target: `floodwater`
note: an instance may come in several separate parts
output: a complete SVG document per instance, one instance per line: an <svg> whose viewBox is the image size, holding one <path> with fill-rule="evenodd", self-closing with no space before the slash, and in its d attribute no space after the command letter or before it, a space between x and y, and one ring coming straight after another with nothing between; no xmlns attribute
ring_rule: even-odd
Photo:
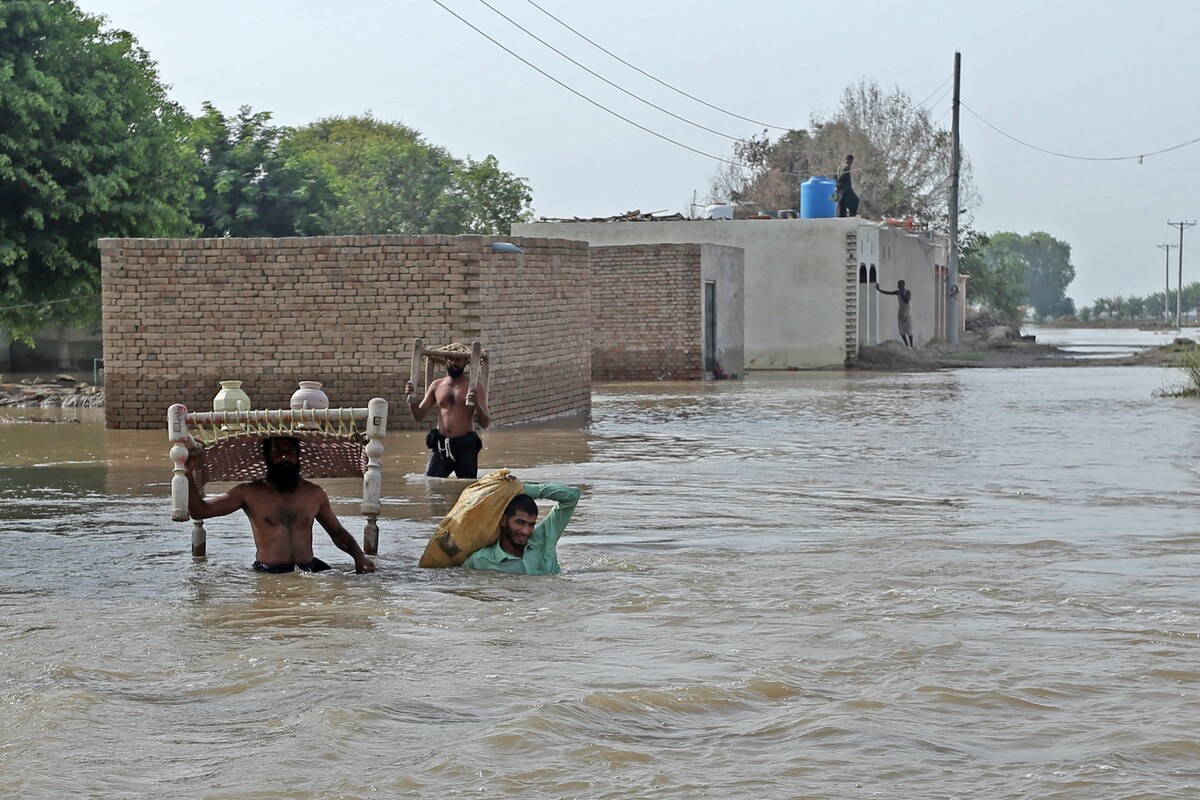
<svg viewBox="0 0 1200 800"><path fill-rule="evenodd" d="M1064 328L1025 326L1023 333L1035 335L1038 343L1054 345L1081 358L1108 358L1134 355L1151 348L1170 344L1177 338L1187 338L1200 342L1200 328L1184 328L1178 331L1173 329L1099 328Z"/></svg>
<svg viewBox="0 0 1200 800"><path fill-rule="evenodd" d="M920 374L756 373L743 382L599 386L591 417L487 432L484 466L510 466L520 477L580 485L583 500L560 546L561 576L528 577L415 567L427 537L463 483L421 478L421 436L388 435L379 573L361 577L318 530L317 554L340 568L335 574L254 574L248 524L239 515L210 521L207 560L189 556L189 525L169 521L166 431L106 431L97 411L4 410L7 416L66 416L79 424L0 424L0 796L19 798L786 798L1200 798L1200 525L1200 408L1195 401L1151 396L1178 379L1172 369L1095 367L1086 369L966 370ZM328 481L337 511L349 528L360 530L355 481Z"/></svg>

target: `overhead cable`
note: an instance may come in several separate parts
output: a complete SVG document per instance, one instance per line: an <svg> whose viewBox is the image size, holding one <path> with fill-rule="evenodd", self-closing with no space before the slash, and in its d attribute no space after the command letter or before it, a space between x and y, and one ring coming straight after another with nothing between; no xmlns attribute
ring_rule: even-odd
<svg viewBox="0 0 1200 800"><path fill-rule="evenodd" d="M947 85L953 78L953 72L945 78L946 79L933 90L929 94L926 98L916 105L924 107L932 97ZM934 101L935 105L939 101Z"/></svg>
<svg viewBox="0 0 1200 800"><path fill-rule="evenodd" d="M775 125L763 122L732 112L708 102L666 82L645 71L605 48L558 18L532 0L525 0L532 6L583 40L624 65L663 86L706 107L735 118L766 128L783 131L793 130L798 128Z"/></svg>
<svg viewBox="0 0 1200 800"><path fill-rule="evenodd" d="M694 153L726 164L749 169L749 165L724 158L692 147L648 128L595 101L551 75L508 48L455 12L439 0L432 1L474 31L540 74L589 103L627 123L666 142Z"/></svg>
<svg viewBox="0 0 1200 800"><path fill-rule="evenodd" d="M986 126L1003 136L1027 148L1046 154L1062 158L1085 161L1096 161L1109 162L1135 160L1140 162L1146 157L1159 155L1186 147L1200 142L1199 137L1168 147L1153 151L1138 154L1123 156L1109 156L1105 157L1077 155L1050 150L1026 142L1002 130L984 118L960 100L960 105Z"/></svg>
<svg viewBox="0 0 1200 800"><path fill-rule="evenodd" d="M98 297L100 293L90 293L92 294L79 295L60 299L29 303L5 306L0 306L0 311L5 311L22 308L39 307L55 304L70 302L83 299Z"/></svg>
<svg viewBox="0 0 1200 800"><path fill-rule="evenodd" d="M666 114L680 121L702 130L733 141L740 141L745 138L724 133L702 125L670 111L626 89L601 75L560 50L530 31L502 12L485 0L477 0L482 4L523 32L546 47L598 79L638 101Z"/></svg>

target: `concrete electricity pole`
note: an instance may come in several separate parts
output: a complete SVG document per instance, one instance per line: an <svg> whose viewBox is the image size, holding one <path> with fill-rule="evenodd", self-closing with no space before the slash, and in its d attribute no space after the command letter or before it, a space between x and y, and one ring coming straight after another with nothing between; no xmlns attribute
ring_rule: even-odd
<svg viewBox="0 0 1200 800"><path fill-rule="evenodd" d="M1183 237L1185 227L1190 227L1195 225L1196 221L1184 221L1174 222L1168 221L1168 225L1179 228L1180 234L1179 247L1177 307L1176 312L1177 332L1181 332L1182 326L1182 275L1183 253Z"/></svg>
<svg viewBox="0 0 1200 800"><path fill-rule="evenodd" d="M960 152L959 118L960 90L961 53L956 50L954 61L952 114L952 140L951 181L949 203L949 247L946 294L947 300L947 342L952 345L957 344L959 340L959 306L960 298L958 292L959 263L958 240Z"/></svg>
<svg viewBox="0 0 1200 800"><path fill-rule="evenodd" d="M1157 247L1164 250L1165 256L1165 280L1164 303L1164 320L1170 319L1169 301L1169 258L1170 250L1179 245L1168 243L1156 245Z"/></svg>

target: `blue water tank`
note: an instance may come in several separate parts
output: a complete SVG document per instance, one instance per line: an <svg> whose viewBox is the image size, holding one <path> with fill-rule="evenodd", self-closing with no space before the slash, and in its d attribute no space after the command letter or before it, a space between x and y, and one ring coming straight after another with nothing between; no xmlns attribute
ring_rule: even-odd
<svg viewBox="0 0 1200 800"><path fill-rule="evenodd" d="M837 205L832 197L836 189L836 182L827 178L814 176L800 184L800 217L804 219L829 218L835 217L837 213Z"/></svg>

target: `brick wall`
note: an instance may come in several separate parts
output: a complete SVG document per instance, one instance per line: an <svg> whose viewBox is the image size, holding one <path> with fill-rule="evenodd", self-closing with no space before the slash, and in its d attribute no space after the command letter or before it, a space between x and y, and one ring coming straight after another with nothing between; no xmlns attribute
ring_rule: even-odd
<svg viewBox="0 0 1200 800"><path fill-rule="evenodd" d="M645 244L591 248L592 324L591 375L594 380L651 380L663 377L672 380L699 380L704 378L702 316L701 244Z"/></svg>
<svg viewBox="0 0 1200 800"><path fill-rule="evenodd" d="M428 427L411 421L402 391L410 369L412 340L420 335L429 347L478 338L491 355L490 409L498 425L590 410L589 256L586 243L532 238L465 236L350 236L342 237L168 240L102 239L106 422L110 428L160 428L168 406L178 401L195 410L210 409L221 380L241 380L256 408L285 408L299 380L321 380L334 406L363 406L373 396L389 400L389 425L395 429ZM492 241L517 243L526 253L492 252Z"/></svg>

